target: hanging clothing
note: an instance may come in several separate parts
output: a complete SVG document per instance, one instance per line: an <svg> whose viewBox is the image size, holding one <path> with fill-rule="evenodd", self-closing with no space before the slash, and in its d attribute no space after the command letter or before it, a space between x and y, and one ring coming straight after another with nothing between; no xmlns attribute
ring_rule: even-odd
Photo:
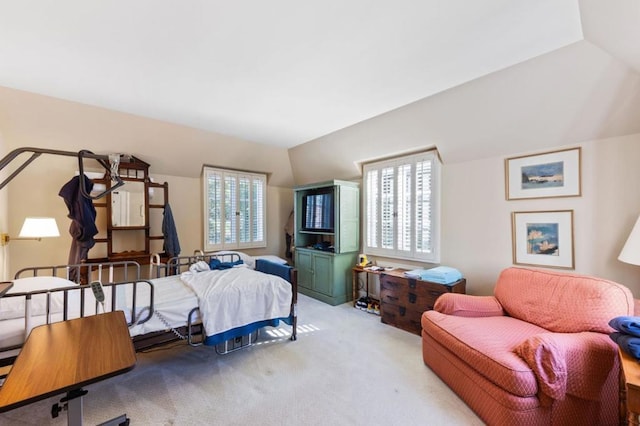
<svg viewBox="0 0 640 426"><path fill-rule="evenodd" d="M69 255L69 264L78 264L87 259L89 250L95 245L94 236L99 232L95 223L96 215L96 211L91 199L85 196L81 193L80 176L75 176L61 188L59 194L64 200L69 212L68 216L71 220L69 231L72 238L72 243ZM88 194L92 190L93 186L93 182L83 174L85 188Z"/></svg>
<svg viewBox="0 0 640 426"><path fill-rule="evenodd" d="M181 250L177 233L171 209L167 202L164 207L162 229L164 240L163 249L168 257L174 257L179 255Z"/></svg>
<svg viewBox="0 0 640 426"><path fill-rule="evenodd" d="M295 243L294 240L294 211L291 211L286 224L284 228L285 232L285 241L286 247L285 256L290 259L293 257L292 248Z"/></svg>

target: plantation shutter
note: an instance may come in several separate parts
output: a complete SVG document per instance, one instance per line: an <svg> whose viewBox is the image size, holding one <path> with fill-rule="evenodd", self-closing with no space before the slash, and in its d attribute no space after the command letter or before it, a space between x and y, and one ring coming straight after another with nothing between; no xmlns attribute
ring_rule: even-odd
<svg viewBox="0 0 640 426"><path fill-rule="evenodd" d="M205 202L205 239L204 250L209 251L225 249L235 249L266 246L266 201L266 176L261 174L243 173L205 167L204 172Z"/></svg>
<svg viewBox="0 0 640 426"><path fill-rule="evenodd" d="M368 164L363 167L365 215L364 219L365 245L364 249L366 253L390 257L433 262L439 262L438 215L439 208L438 187L439 162L436 153L434 151Z"/></svg>

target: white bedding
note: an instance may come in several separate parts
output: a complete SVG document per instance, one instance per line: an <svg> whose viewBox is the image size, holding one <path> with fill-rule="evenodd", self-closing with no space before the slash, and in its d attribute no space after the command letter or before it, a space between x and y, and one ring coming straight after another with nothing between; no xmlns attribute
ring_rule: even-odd
<svg viewBox="0 0 640 426"><path fill-rule="evenodd" d="M184 272L180 277L197 295L206 335L209 336L241 326L268 319L288 317L290 313L292 294L291 285L287 281L280 277L259 272L244 266L239 266L230 269L199 272Z"/></svg>

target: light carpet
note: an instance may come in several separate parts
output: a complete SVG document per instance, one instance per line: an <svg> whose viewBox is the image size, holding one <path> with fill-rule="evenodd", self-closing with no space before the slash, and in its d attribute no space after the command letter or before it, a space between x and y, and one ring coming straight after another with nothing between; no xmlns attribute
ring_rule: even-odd
<svg viewBox="0 0 640 426"><path fill-rule="evenodd" d="M84 425L95 425L124 413L130 418L132 425L379 425L483 425L482 421L422 362L421 337L381 323L379 317L353 308L350 303L333 307L300 294L298 309L298 341L289 341L290 326L284 326L266 331L287 336L274 337L263 331L258 345L225 355L217 355L211 347L193 348L181 343L137 355L137 365L131 372L85 387L89 392L84 398ZM0 425L67 425L66 411L55 419L50 416L51 406L65 395L59 395L0 415Z"/></svg>

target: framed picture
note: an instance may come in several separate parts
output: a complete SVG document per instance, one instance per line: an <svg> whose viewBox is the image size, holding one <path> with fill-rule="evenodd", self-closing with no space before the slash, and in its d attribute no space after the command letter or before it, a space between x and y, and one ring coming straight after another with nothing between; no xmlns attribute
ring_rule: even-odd
<svg viewBox="0 0 640 426"><path fill-rule="evenodd" d="M581 196L581 147L557 151L505 159L506 191L507 200L538 198Z"/></svg>
<svg viewBox="0 0 640 426"><path fill-rule="evenodd" d="M559 211L523 212L512 212L512 231L513 263L515 264L570 269L574 269L573 218L573 210L563 210Z"/></svg>

